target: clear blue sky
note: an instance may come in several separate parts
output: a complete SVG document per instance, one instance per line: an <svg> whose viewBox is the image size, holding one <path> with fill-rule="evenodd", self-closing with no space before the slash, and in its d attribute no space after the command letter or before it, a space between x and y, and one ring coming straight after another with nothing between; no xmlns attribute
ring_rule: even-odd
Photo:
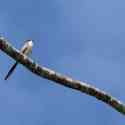
<svg viewBox="0 0 125 125"><path fill-rule="evenodd" d="M34 39L34 45L32 58L42 65L64 74L68 75L79 80L85 81L101 89L106 91L124 102L125 102L125 1L123 0L52 0L1 0L0 13L0 34L9 40L15 47L20 48L26 39ZM33 74L21 65L19 65L14 73L8 81L4 81L4 77L14 62L12 59L2 52L0 52L0 92L0 124L3 125L84 125L125 125L125 117L108 106L92 97L86 95L62 86L55 84L52 82L45 79L42 79Z"/></svg>

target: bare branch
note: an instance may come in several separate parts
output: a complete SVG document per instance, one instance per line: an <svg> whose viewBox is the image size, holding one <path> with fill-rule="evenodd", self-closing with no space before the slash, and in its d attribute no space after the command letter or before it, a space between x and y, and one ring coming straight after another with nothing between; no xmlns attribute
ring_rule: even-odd
<svg viewBox="0 0 125 125"><path fill-rule="evenodd" d="M109 105L115 109L119 112L125 115L125 105L122 103L117 99L113 97L105 92L98 89L93 86L81 81L75 80L74 80L71 78L63 75L45 67L39 65L31 59L25 55L24 55L18 50L11 45L7 40L2 37L0 37L0 49L15 60L17 61L23 65L32 72L37 75L43 78L45 78L49 80L53 81L58 84L60 84L62 85L76 90L87 94L96 98L99 100L100 100Z"/></svg>

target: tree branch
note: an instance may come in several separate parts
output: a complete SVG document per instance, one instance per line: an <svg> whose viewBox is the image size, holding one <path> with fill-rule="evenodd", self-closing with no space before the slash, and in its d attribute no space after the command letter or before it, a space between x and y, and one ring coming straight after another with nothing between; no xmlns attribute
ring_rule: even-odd
<svg viewBox="0 0 125 125"><path fill-rule="evenodd" d="M100 100L109 105L115 109L119 112L125 115L125 105L115 98L105 92L98 89L93 86L81 81L75 80L74 80L71 78L63 75L45 67L39 65L30 58L25 55L24 55L18 50L11 45L5 38L1 37L0 38L0 49L15 60L22 64L23 65L32 72L37 75L43 78L45 78L49 80L53 81L58 84L71 88L84 93L94 97Z"/></svg>

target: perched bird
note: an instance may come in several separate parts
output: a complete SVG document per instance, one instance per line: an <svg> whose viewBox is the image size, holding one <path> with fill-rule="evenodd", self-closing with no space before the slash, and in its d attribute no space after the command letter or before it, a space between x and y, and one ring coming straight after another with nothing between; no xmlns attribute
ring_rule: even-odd
<svg viewBox="0 0 125 125"><path fill-rule="evenodd" d="M26 40L25 44L24 45L21 49L20 52L26 55L29 55L32 51L33 44L32 40ZM12 74L18 63L17 61L11 68L7 74L4 79L7 80L11 74Z"/></svg>

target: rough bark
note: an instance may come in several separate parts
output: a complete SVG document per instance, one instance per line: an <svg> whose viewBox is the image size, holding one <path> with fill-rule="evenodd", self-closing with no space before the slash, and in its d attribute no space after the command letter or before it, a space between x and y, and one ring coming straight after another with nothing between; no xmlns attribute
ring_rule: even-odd
<svg viewBox="0 0 125 125"><path fill-rule="evenodd" d="M101 101L102 101L118 111L119 112L125 115L125 105L117 99L105 92L91 85L81 81L75 80L67 76L65 76L52 70L45 67L41 66L36 62L34 61L30 58L25 55L24 55L18 50L10 44L10 42L4 38L2 37L0 37L0 49L19 63L23 65L32 72L37 75L43 78L53 81L58 84L74 89L83 93L87 94L96 98Z"/></svg>

